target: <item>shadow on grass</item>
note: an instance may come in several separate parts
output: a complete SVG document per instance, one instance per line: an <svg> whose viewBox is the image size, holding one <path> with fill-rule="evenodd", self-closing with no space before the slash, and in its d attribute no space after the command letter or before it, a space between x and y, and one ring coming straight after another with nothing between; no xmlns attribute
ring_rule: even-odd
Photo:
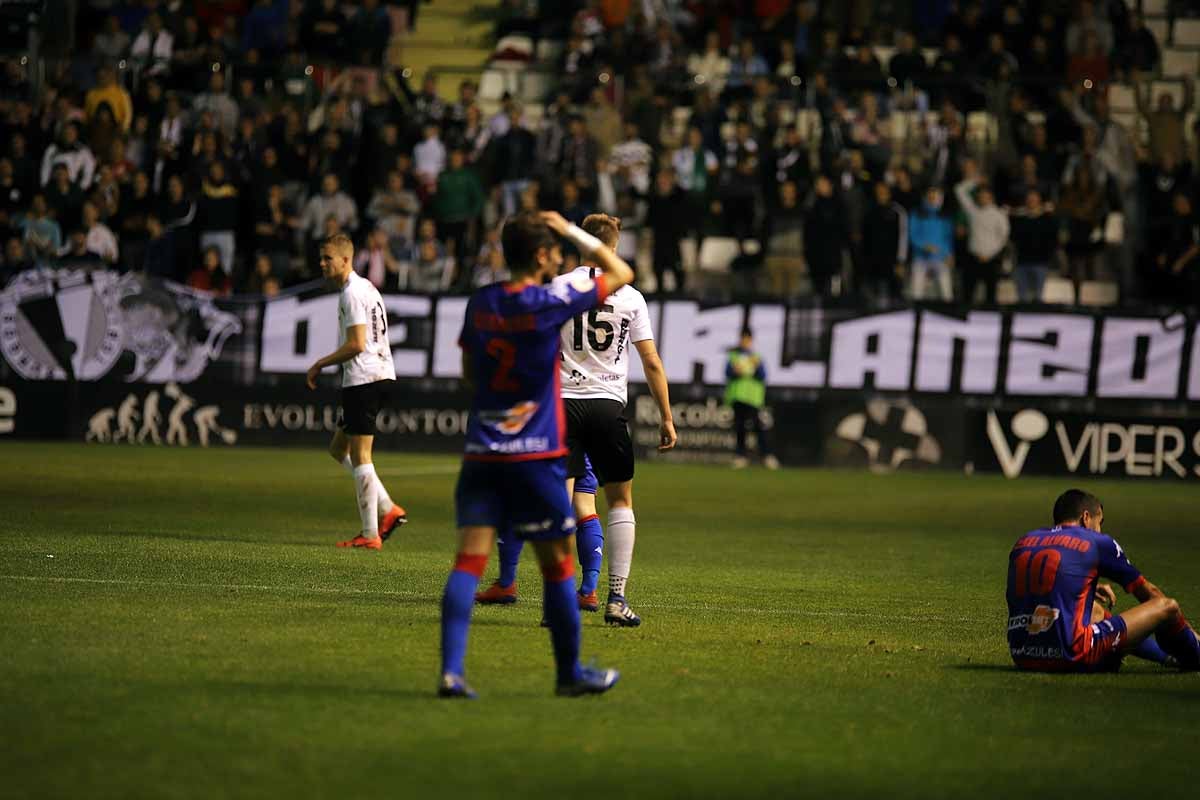
<svg viewBox="0 0 1200 800"><path fill-rule="evenodd" d="M1012 664L998 663L966 663L945 665L945 669L969 672L1007 673L1014 675L1034 677L1048 677L1069 680L1087 679L1102 676L1119 676L1122 680L1169 677L1187 680L1187 673L1159 666L1150 662L1135 662L1131 664L1127 661L1123 668L1116 672L1112 672L1028 671L1017 670ZM1195 692L1182 692L1194 700L1197 696Z"/></svg>

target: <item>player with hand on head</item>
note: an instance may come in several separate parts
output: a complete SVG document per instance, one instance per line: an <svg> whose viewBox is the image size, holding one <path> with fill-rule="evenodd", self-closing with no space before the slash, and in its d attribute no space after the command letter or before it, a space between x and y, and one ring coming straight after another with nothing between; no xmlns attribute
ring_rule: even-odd
<svg viewBox="0 0 1200 800"><path fill-rule="evenodd" d="M634 467L633 445L624 411L628 397L628 366L631 348L639 354L646 380L660 413L660 452L674 448L677 439L669 399L667 379L654 342L647 306L643 295L631 285L612 292L604 303L564 324L561 334L562 359L560 370L570 450L568 470L575 511L579 519L578 554L583 576L578 594L581 609L596 611L599 607L596 590L605 539L596 511L594 482L603 485L608 503L609 590L604 621L624 627L636 627L642 620L629 606L625 596L635 542L635 521L632 498ZM521 543L506 536L500 550L501 578L476 598L481 603L510 603L516 600L515 578ZM615 249L620 235L620 220L604 214L591 214L583 220L583 229L611 249ZM559 286L596 274L597 267L584 265L553 280Z"/></svg>
<svg viewBox="0 0 1200 800"><path fill-rule="evenodd" d="M328 366L341 365L341 403L339 427L330 442L329 454L353 476L361 523L360 533L351 539L339 542L337 547L379 549L395 528L408 520L403 507L394 503L375 472L372 455L375 421L383 398L395 381L395 371L387 330L387 314L380 294L370 282L353 271L353 244L343 233L326 238L320 248L320 265L323 277L340 289L338 312L338 348L332 353L317 360L307 371L307 386L314 390L319 373Z"/></svg>
<svg viewBox="0 0 1200 800"><path fill-rule="evenodd" d="M513 279L481 288L468 301L461 337L464 381L473 389L464 456L455 496L459 543L455 564L446 583L442 606L442 674L437 693L444 697L475 697L464 678L464 664L475 591L498 531L533 543L543 576L544 603L557 669L557 694L571 696L608 691L618 678L617 671L582 667L579 662L580 622L575 590L574 519L566 484L565 418L559 380L559 331L565 322L597 306L634 278L632 270L611 248L553 212L523 212L505 223L501 242ZM575 275L571 281L544 286L563 264L557 233L598 264L597 275Z"/></svg>
<svg viewBox="0 0 1200 800"><path fill-rule="evenodd" d="M1053 510L1053 527L1032 531L1019 539L1010 553L1007 588L1009 615L1007 636L1011 655L1018 669L1043 671L1105 672L1118 670L1125 655L1129 654L1186 670L1200 670L1200 643L1176 602L1151 583L1131 564L1118 542L1101 532L1104 516L1103 506L1095 496L1073 488L1058 497ZM1139 604L1115 616L1095 602L1099 597L1111 606L1117 598L1111 587L1097 582L1100 577L1115 581L1138 600Z"/></svg>

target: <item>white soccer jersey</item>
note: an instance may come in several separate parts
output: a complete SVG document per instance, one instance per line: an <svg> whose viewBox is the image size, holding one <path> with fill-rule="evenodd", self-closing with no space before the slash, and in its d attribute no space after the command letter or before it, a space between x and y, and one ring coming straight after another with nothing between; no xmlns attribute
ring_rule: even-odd
<svg viewBox="0 0 1200 800"><path fill-rule="evenodd" d="M560 373L563 398L606 398L627 403L628 364L634 343L654 338L645 299L639 291L628 285L607 296L603 305L564 324L560 335L562 354ZM590 274L594 268L583 266L573 272L554 278L556 283L569 281L576 273Z"/></svg>
<svg viewBox="0 0 1200 800"><path fill-rule="evenodd" d="M358 325L366 325L366 347L364 351L342 364L342 387L348 387L362 385L384 380L394 380L396 376L391 349L387 333L387 315L381 296L372 283L352 271L339 296L339 308L338 343L339 347L346 343L346 328Z"/></svg>

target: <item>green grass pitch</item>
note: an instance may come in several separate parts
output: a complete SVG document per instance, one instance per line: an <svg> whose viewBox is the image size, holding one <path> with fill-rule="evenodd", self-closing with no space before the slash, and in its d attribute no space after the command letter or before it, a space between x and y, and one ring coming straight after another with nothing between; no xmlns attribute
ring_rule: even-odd
<svg viewBox="0 0 1200 800"><path fill-rule="evenodd" d="M413 520L380 552L342 551L331 545L356 529L352 482L324 453L312 450L179 450L9 442L0 450L0 797L473 797L681 797L1042 797L1063 796L1193 797L1200 679L1130 660L1121 674L1089 677L1022 675L1011 671L1003 638L1005 555L1017 535L1044 522L1063 481L924 474L885 476L815 470L734 472L713 467L643 464L634 490L639 533L629 598L645 621L639 630L608 629L597 615L584 615L584 656L622 669L622 682L606 697L556 699L547 633L540 628L540 582L531 553L522 562L518 605L476 610L467 675L482 697L475 703L437 701L439 597L454 550L452 499L455 458L379 453L380 474ZM1200 618L1200 552L1196 540L1197 489L1181 483L1088 484L1106 503L1106 525L1146 573Z"/></svg>

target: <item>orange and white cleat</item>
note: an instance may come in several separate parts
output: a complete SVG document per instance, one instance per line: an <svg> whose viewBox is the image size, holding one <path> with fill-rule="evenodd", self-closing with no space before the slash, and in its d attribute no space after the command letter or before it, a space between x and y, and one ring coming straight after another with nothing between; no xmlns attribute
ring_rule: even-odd
<svg viewBox="0 0 1200 800"><path fill-rule="evenodd" d="M382 539L378 537L372 538L365 537L360 534L352 539L344 541L338 542L336 546L340 548L361 548L377 550L382 549Z"/></svg>
<svg viewBox="0 0 1200 800"><path fill-rule="evenodd" d="M504 587L497 581L486 589L475 594L475 602L479 604L512 604L517 602L517 583L514 581L509 587Z"/></svg>
<svg viewBox="0 0 1200 800"><path fill-rule="evenodd" d="M405 510L397 504L394 504L391 510L382 516L379 523L379 529L380 539L384 541L388 540L396 528L406 524L408 518Z"/></svg>
<svg viewBox="0 0 1200 800"><path fill-rule="evenodd" d="M577 592L578 606L580 611L597 612L599 609L599 604L596 592L592 591L591 593L586 595L581 592Z"/></svg>

